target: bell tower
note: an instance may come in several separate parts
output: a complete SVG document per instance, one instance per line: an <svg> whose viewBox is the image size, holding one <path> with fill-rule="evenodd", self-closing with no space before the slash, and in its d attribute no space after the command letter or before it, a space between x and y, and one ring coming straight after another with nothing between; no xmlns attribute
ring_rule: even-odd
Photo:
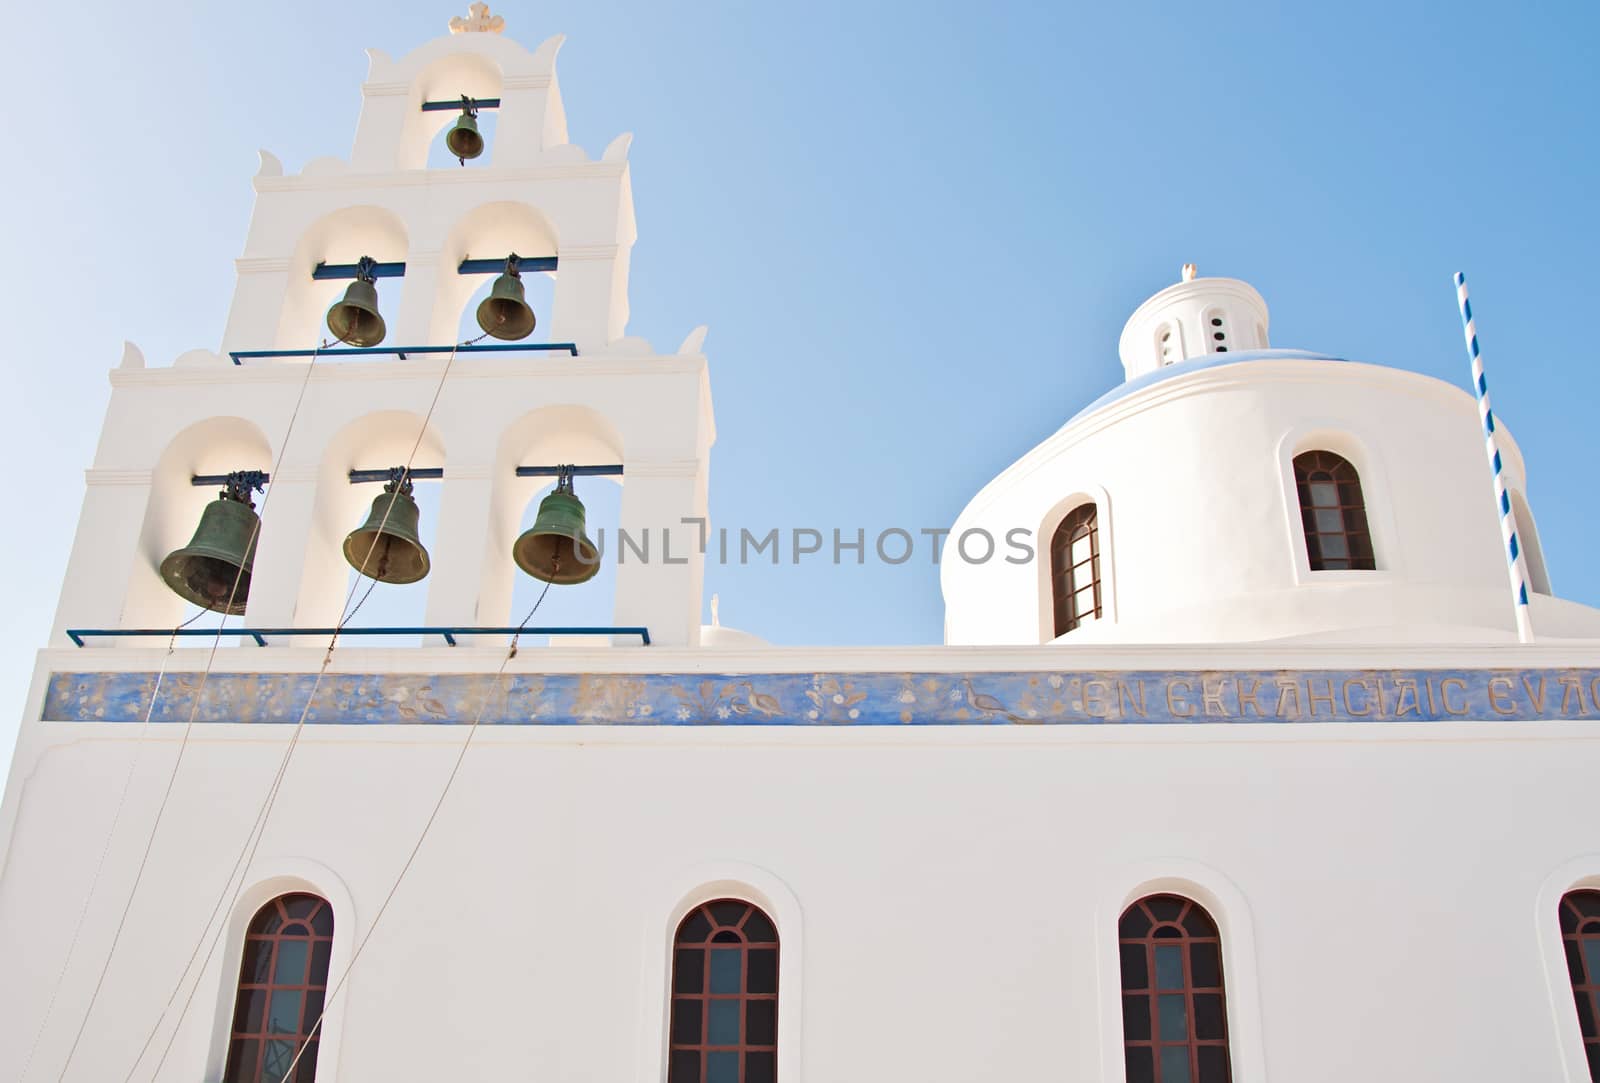
<svg viewBox="0 0 1600 1083"><path fill-rule="evenodd" d="M171 629L183 615L183 600L161 577L162 562L189 541L203 510L231 475L264 473L258 543L249 556L240 627L285 629L326 628L339 620L349 552L378 553L390 502L405 520L404 485L442 485L433 552L407 555L407 568L427 574L426 625L456 628L505 626L519 560L551 547L516 546L522 513L561 468L565 493L581 499L583 487L621 483L620 528L637 544L618 563L614 612L593 614L594 628L645 628L652 643L698 643L708 458L715 435L701 327L670 355L627 333L630 252L636 236L626 132L595 157L570 142L556 71L559 34L530 50L505 35L506 20L478 2L442 36L397 59L373 49L351 155L314 158L296 175L265 149L253 183L256 196L220 351L191 350L164 367L148 367L134 346L118 368L54 627L58 643L72 630ZM458 329L478 288L496 275L494 292L474 311L485 335L468 340ZM542 274L554 280L547 312L526 303L522 285ZM375 505L372 483L407 461L412 469ZM582 529L581 504L555 516L561 530ZM345 538L371 507L370 535L357 545ZM602 560L619 559L614 536Z"/></svg>

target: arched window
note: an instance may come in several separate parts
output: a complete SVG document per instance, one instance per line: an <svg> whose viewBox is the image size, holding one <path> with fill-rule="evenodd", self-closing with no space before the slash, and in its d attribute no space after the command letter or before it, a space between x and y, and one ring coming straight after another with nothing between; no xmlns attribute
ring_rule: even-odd
<svg viewBox="0 0 1600 1083"><path fill-rule="evenodd" d="M1570 892L1563 897L1559 906L1560 924L1571 986L1592 1081L1600 1081L1600 966L1600 891L1581 890Z"/></svg>
<svg viewBox="0 0 1600 1083"><path fill-rule="evenodd" d="M1075 629L1085 622L1099 619L1102 613L1102 599L1097 511L1093 502L1078 506L1066 516L1056 530L1051 543L1051 569L1055 635L1059 636Z"/></svg>
<svg viewBox="0 0 1600 1083"><path fill-rule="evenodd" d="M1230 1075L1220 942L1216 925L1201 905L1181 896L1160 894L1138 900L1123 913L1119 925L1122 1006L1127 1083L1229 1083Z"/></svg>
<svg viewBox="0 0 1600 1083"><path fill-rule="evenodd" d="M297 893L274 898L258 911L247 930L226 1066L221 1083L280 1083L303 1043L307 1044L296 1068L292 1083L313 1083L319 1041L306 1042L323 1009L333 932L333 913L329 904L316 895Z"/></svg>
<svg viewBox="0 0 1600 1083"><path fill-rule="evenodd" d="M1311 570L1346 569L1372 570L1376 567L1358 472L1347 460L1329 451L1317 450L1303 453L1294 458L1293 465L1309 561Z"/></svg>
<svg viewBox="0 0 1600 1083"><path fill-rule="evenodd" d="M779 942L774 924L758 907L744 901L725 899L704 904L687 915L676 932L673 968L668 1083L774 1083L776 1076L778 964Z"/></svg>

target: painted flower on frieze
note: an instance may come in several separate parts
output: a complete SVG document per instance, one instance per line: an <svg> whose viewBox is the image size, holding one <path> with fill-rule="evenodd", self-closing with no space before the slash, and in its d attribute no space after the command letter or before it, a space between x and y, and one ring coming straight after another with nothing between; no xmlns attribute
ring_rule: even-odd
<svg viewBox="0 0 1600 1083"><path fill-rule="evenodd" d="M812 687L804 693L814 706L806 712L808 719L827 722L847 723L858 719L860 715L859 705L866 699L867 693L856 689L854 682L845 679L815 675L812 681Z"/></svg>
<svg viewBox="0 0 1600 1083"><path fill-rule="evenodd" d="M703 680L692 691L681 685L673 685L670 692L678 699L677 718L682 721L710 722L716 719L727 719L732 709L731 702L736 693L735 685L731 683L718 684L711 680Z"/></svg>

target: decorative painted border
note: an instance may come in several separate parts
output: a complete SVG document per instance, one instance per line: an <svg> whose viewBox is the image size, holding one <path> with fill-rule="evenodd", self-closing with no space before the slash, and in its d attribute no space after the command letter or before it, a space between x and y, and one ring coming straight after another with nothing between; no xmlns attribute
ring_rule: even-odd
<svg viewBox="0 0 1600 1083"><path fill-rule="evenodd" d="M495 725L840 725L1133 724L1466 721L1534 721L1600 717L1600 668L1527 670L1095 671L969 673L636 674L328 674L306 716L310 724L462 724L476 720ZM187 722L192 715L202 722L292 723L299 719L315 682L314 674L167 673L151 710L158 675L148 672L56 672L51 676L41 718L51 722L143 722Z"/></svg>

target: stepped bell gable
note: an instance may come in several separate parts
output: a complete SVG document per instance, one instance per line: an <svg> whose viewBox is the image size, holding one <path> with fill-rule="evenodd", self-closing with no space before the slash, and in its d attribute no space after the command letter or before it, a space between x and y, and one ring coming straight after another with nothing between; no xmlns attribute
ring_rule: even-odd
<svg viewBox="0 0 1600 1083"><path fill-rule="evenodd" d="M1503 432L1495 462L1532 582L1531 642L1517 638L1485 460L1487 400L1407 372L1269 345L1266 301L1245 282L1185 274L1137 309L1120 341L1126 378L973 497L942 556L947 643L897 647L777 646L700 618L712 411L701 327L670 355L626 334L629 250L634 238L626 135L595 160L568 139L554 68L560 37L527 51L504 16L476 2L438 39L395 61L374 52L354 152L289 175L266 153L223 345L149 368L132 345L118 368L53 629L40 651L0 809L0 1080L369 1083L530 1079L583 1083L980 1083L1042 1079L1135 1083L1600 1080L1600 856L1590 784L1600 766L1600 611L1556 598L1531 519L1523 459ZM597 532L583 496L620 481L622 529L653 537L653 558L619 561L613 609L548 637L510 627L515 577L561 592L596 574ZM342 606L350 581L379 597L409 581L427 589L424 627L356 646Z"/></svg>
<svg viewBox="0 0 1600 1083"><path fill-rule="evenodd" d="M266 150L254 182L256 198L220 353L192 350L166 368L146 367L136 349L112 375L113 392L59 609L55 642L67 642L67 630L163 628L182 620L183 604L157 573L164 556L185 542L218 486L190 482L246 470L272 473L242 623L257 628L331 627L339 621L346 567L339 541L368 509L372 488L347 483L348 472L405 464L443 474L439 515L425 617L427 626L495 626L509 623L517 521L546 478L517 476L518 466L568 464L615 468L587 485L623 484L620 528L673 553L673 563L632 561L617 567L617 609L594 615L593 625L644 628L658 644L693 644L698 638L703 557L696 547L706 512L707 465L715 433L700 329L669 355L627 334L629 253L636 236L625 133L595 158L569 141L556 71L560 35L532 50L476 22L394 60L374 49L350 159L315 158L293 176ZM497 122L477 159L428 168L429 148L473 113ZM474 310L489 339L451 354L476 291L496 275L494 293ZM548 311L535 312L524 302L523 283L545 274L554 278ZM436 387L437 406L421 424Z"/></svg>

